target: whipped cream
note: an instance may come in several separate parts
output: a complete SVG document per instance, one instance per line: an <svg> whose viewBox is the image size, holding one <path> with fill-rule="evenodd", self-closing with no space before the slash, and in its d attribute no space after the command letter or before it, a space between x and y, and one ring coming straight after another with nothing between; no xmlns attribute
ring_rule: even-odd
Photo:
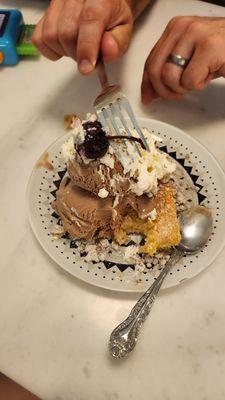
<svg viewBox="0 0 225 400"><path fill-rule="evenodd" d="M124 260L127 261L133 261L133 259L135 259L139 251L139 246L137 245L130 245L126 247L124 253Z"/></svg>
<svg viewBox="0 0 225 400"><path fill-rule="evenodd" d="M107 152L101 159L100 157L100 161L102 165L103 164L107 166L111 169L115 168L114 167L114 163L115 164L113 156Z"/></svg>
<svg viewBox="0 0 225 400"><path fill-rule="evenodd" d="M84 142L85 134L82 124L82 121L78 118L76 118L73 123L73 128L71 131L71 135L67 141L62 145L62 153L64 158L66 162L75 157L75 144L79 145L83 143Z"/></svg>
<svg viewBox="0 0 225 400"><path fill-rule="evenodd" d="M86 116L86 120L81 121L84 123L87 122L95 122L97 120L97 116L95 114L87 113Z"/></svg>
<svg viewBox="0 0 225 400"><path fill-rule="evenodd" d="M142 131L149 146L150 152L140 149L141 157L137 152L133 143L128 140L124 140L113 142L111 142L111 146L114 150L115 155L122 165L124 170L124 175L127 175L130 179L130 190L138 196L146 194L150 197L157 193L158 185L158 181L171 174L175 171L176 167L175 163L169 160L167 155L156 148L156 141L162 141L157 136L153 135L144 127ZM138 137L137 133L133 128L132 133L133 136ZM123 129L120 133L124 134Z"/></svg>
<svg viewBox="0 0 225 400"><path fill-rule="evenodd" d="M115 161L118 160L123 168L123 174L111 173L110 185L112 192L116 194L116 186L125 179L130 181L128 191L132 192L138 196L145 194L150 197L157 193L159 181L173 174L176 168L175 162L171 161L165 153L160 151L156 146L156 142L161 141L161 139L150 133L145 127L142 130L148 144L150 151L146 151L139 146L141 155L138 154L134 143L128 140L111 140L109 146L107 153L102 157L98 159L100 165L98 171L102 181L104 184L104 175L100 169L102 164L113 171L115 166ZM70 138L63 144L62 149L63 155L66 161L74 158L76 150L73 146L84 143L85 133L82 125L82 121L77 118ZM84 122L90 121L95 122L96 116L91 114L87 114L87 118ZM88 164L93 161L81 155L81 162ZM133 129L130 129L134 137L139 137L137 132ZM105 192L100 192L99 197L107 197ZM121 129L121 134L126 135L123 129Z"/></svg>
<svg viewBox="0 0 225 400"><path fill-rule="evenodd" d="M103 188L99 190L98 195L99 197L104 198L108 197L109 193L105 188Z"/></svg>
<svg viewBox="0 0 225 400"><path fill-rule="evenodd" d="M74 158L75 152L74 143L74 139L72 135L67 141L63 143L62 148L62 154L65 160L67 161L73 158Z"/></svg>

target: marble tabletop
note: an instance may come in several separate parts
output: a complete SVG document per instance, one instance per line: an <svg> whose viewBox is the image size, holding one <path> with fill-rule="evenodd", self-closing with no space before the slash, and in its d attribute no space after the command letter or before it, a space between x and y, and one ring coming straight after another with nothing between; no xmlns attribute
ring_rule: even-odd
<svg viewBox="0 0 225 400"><path fill-rule="evenodd" d="M0 262L0 371L7 375L45 400L126 400L150 398L154 400L224 400L225 396L225 311L224 287L225 283L224 250L210 268L193 280L161 294L143 328L141 340L132 356L120 362L110 359L107 350L108 338L112 328L126 316L138 295L117 293L90 286L65 273L46 255L37 242L28 223L26 204L26 185L34 163L46 147L63 133L63 116L70 111L83 115L92 109L92 102L99 89L96 76L84 77L79 75L73 62L67 59L53 63L41 57L38 61L23 60L14 68L0 68L1 108L0 153L0 183L1 187L0 206L1 213L0 236L1 253ZM190 95L180 102L157 101L145 109L140 103L139 90L144 61L149 51L170 18L176 15L189 14L215 16L225 16L225 9L198 1L190 0L157 0L138 22L130 50L124 58L109 68L112 81L120 81L129 97L137 115L158 119L178 126L207 146L225 169L225 80L220 79L214 82L203 92ZM37 0L0 0L0 8L20 7L27 23L36 23L46 7L46 2Z"/></svg>

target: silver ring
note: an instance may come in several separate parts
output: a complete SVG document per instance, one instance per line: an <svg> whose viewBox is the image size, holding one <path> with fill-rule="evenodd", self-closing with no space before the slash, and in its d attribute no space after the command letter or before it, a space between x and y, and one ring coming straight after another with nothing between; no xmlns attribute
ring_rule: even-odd
<svg viewBox="0 0 225 400"><path fill-rule="evenodd" d="M167 62L173 63L174 64L182 68L185 68L189 62L190 60L185 58L178 54L170 54L168 57Z"/></svg>

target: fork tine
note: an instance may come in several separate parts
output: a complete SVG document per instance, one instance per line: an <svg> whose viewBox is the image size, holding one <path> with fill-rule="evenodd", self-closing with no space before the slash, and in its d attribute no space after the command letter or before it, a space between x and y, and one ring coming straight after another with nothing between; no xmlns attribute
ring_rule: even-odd
<svg viewBox="0 0 225 400"><path fill-rule="evenodd" d="M115 112L118 116L123 126L129 137L132 137L132 135L124 117L121 111L117 100L115 103L113 103L114 110ZM134 143L134 145L139 155L141 155L137 143Z"/></svg>
<svg viewBox="0 0 225 400"><path fill-rule="evenodd" d="M97 115L100 122L104 130L108 129L107 128L107 124L103 113L102 110L95 110L97 111Z"/></svg>
<svg viewBox="0 0 225 400"><path fill-rule="evenodd" d="M124 103L123 104L125 109L126 109L127 113L130 118L133 125L133 126L139 135L142 141L145 146L146 150L147 150L149 151L149 147L147 142L138 124L132 109L127 98L123 97L123 99L120 99L120 104Z"/></svg>
<svg viewBox="0 0 225 400"><path fill-rule="evenodd" d="M114 103L111 103L109 107L107 109L110 116L111 117L109 117L112 124L117 134L117 135L121 135L121 132L116 121L114 116L115 110L113 106L117 103L116 102L112 102ZM136 142L135 144L134 142L135 147L138 152L139 156L140 154L139 149ZM133 160L133 155L132 158ZM117 115L116 113L115 115Z"/></svg>
<svg viewBox="0 0 225 400"><path fill-rule="evenodd" d="M94 106L100 121L103 127L107 130L108 122L116 133L118 135L120 135L120 128L118 124L116 119L119 117L120 123L125 131L129 137L133 137L132 132L129 127L123 114L123 108L125 110L132 123L132 128L134 128L139 136L146 149L149 150L148 144L138 124L131 107L125 95L122 91L120 85L109 85L105 68L103 63L101 59L99 59L97 64L98 66L97 70L102 88L100 95L96 98L94 102ZM141 152L136 142L134 145L140 157L141 156Z"/></svg>
<svg viewBox="0 0 225 400"><path fill-rule="evenodd" d="M109 106L105 108L105 112L107 113L108 117L113 128L117 135L120 135L121 134L116 122L114 116L110 107L110 104Z"/></svg>
<svg viewBox="0 0 225 400"><path fill-rule="evenodd" d="M128 127L125 119L122 113L121 112L118 102L115 102L114 104L115 110L119 117L125 130L129 137L132 137L132 135L129 128Z"/></svg>
<svg viewBox="0 0 225 400"><path fill-rule="evenodd" d="M120 135L121 133L117 125L111 110L109 106L105 107L100 109L102 110L98 110L98 115L99 119L101 118L100 122L101 122L103 127L107 132L107 128L109 128L109 124L107 123L107 119L109 119L111 125L117 134ZM119 155L122 156L122 154L118 148Z"/></svg>

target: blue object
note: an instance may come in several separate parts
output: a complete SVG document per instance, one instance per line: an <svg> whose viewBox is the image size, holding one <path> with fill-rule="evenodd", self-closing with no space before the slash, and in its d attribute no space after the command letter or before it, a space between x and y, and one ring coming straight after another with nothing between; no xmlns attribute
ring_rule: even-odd
<svg viewBox="0 0 225 400"><path fill-rule="evenodd" d="M11 10L0 10L0 65L14 65L18 63L19 59L16 49L17 42L20 34L22 23L23 25L23 17L20 11L15 9Z"/></svg>

